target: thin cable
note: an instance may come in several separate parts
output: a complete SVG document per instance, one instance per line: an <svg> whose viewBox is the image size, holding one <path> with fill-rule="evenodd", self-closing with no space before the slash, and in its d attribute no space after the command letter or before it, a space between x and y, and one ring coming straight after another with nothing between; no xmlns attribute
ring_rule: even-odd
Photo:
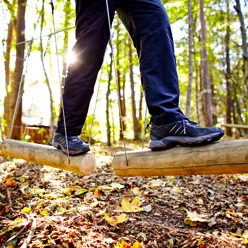
<svg viewBox="0 0 248 248"><path fill-rule="evenodd" d="M123 138L124 150L125 154L126 164L128 167L128 162L126 148L126 143L124 135L124 128L122 119L121 102L120 95L120 91L118 83L117 69L116 66L114 52L113 45L113 41L111 35L111 25L110 14L108 0L106 0L106 6L108 21L109 30L110 34L110 42L112 53L112 57L114 69L115 78L116 82L117 89L118 101L119 111L121 127L121 130Z"/></svg>
<svg viewBox="0 0 248 248"><path fill-rule="evenodd" d="M11 139L13 132L14 123L16 118L17 112L17 108L19 104L20 96L23 83L24 76L27 72L29 59L31 50L32 42L30 42L29 45L27 56L25 57L24 62L26 61L26 65L25 72L24 74L24 70L22 72L21 78L19 84L18 92L15 106L13 117L11 125L11 127L9 135L9 139Z"/></svg>
<svg viewBox="0 0 248 248"><path fill-rule="evenodd" d="M90 133L88 143L89 147L90 145L90 144L92 137L92 133L94 121L95 118L96 108L98 102L98 98L100 90L101 79L103 72L103 70L101 70L100 76L98 81L98 85L96 99L94 108L92 122L91 121Z"/></svg>
<svg viewBox="0 0 248 248"><path fill-rule="evenodd" d="M142 140L142 151L144 148L144 144L146 129L147 126L147 122L146 118L147 120L147 115L148 109L147 104L145 109L144 124L144 128Z"/></svg>
<svg viewBox="0 0 248 248"><path fill-rule="evenodd" d="M62 85L61 81L60 72L59 60L58 51L57 41L56 34L55 35L54 33L55 46L57 57L56 55L57 62L58 76L61 88L60 86L61 101L62 105L62 110L64 126L66 142L67 152L68 160L68 164L70 164L70 158L69 153L68 140L66 124L66 120L65 116L64 105L62 89ZM55 34L55 25L54 11L54 7L53 0L51 0L50 3L52 11L53 28Z"/></svg>
<svg viewBox="0 0 248 248"><path fill-rule="evenodd" d="M12 44L8 46L5 47L15 46L25 43L27 43L33 40L37 40L41 38L48 37L52 35L56 35L57 34L68 30L73 29L76 27L74 26L71 27L57 31L55 31L51 33L41 36L28 40L27 40L13 44Z"/></svg>

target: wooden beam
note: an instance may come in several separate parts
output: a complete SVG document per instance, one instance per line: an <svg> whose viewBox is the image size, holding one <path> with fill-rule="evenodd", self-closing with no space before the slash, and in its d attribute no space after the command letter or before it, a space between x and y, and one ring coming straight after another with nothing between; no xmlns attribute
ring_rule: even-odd
<svg viewBox="0 0 248 248"><path fill-rule="evenodd" d="M238 140L236 141L220 142L205 146L189 147L178 147L162 151L158 151L144 150L127 152L128 166L126 163L125 152L120 152L115 155L113 161L113 166L115 173L119 176L127 177L132 176L142 176L146 177L151 176L164 176L187 175L221 174L225 174L248 173L248 140Z"/></svg>
<svg viewBox="0 0 248 248"><path fill-rule="evenodd" d="M248 125L244 125L234 124L222 124L223 127L232 128L244 129L248 129Z"/></svg>
<svg viewBox="0 0 248 248"><path fill-rule="evenodd" d="M83 155L77 156L70 156L70 163L68 163L68 159L67 155L56 149L51 146L37 144L8 139L0 142L0 155L11 156L9 157L20 158L32 162L40 164L46 165L64 170L71 171L71 172L83 175L90 175L94 171L96 162L93 154L87 153Z"/></svg>

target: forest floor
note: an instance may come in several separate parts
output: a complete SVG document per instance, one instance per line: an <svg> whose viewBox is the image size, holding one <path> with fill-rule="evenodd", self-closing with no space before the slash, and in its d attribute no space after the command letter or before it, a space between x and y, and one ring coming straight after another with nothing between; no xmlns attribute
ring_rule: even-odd
<svg viewBox="0 0 248 248"><path fill-rule="evenodd" d="M214 247L248 247L248 175L218 175L140 178L121 178L116 176L111 167L111 157L117 149L110 149L96 145L93 150L97 157L97 171L90 176L84 177L60 170L15 159L11 160L0 157L0 247L111 247L120 248L161 247L197 247L201 248Z"/></svg>

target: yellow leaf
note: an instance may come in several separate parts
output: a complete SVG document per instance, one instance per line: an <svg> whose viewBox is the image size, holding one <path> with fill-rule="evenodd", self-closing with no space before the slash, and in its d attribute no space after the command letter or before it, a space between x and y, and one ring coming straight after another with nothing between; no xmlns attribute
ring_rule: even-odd
<svg viewBox="0 0 248 248"><path fill-rule="evenodd" d="M31 211L31 209L27 207L25 207L20 211L26 213L30 213Z"/></svg>
<svg viewBox="0 0 248 248"><path fill-rule="evenodd" d="M134 187L136 188L131 189L131 192L135 195L141 195L141 193L138 187Z"/></svg>
<svg viewBox="0 0 248 248"><path fill-rule="evenodd" d="M11 222L11 226L21 226L26 220L27 219L20 217L22 218L18 218L14 220Z"/></svg>
<svg viewBox="0 0 248 248"><path fill-rule="evenodd" d="M141 244L137 241L133 244L132 248L142 248Z"/></svg>
<svg viewBox="0 0 248 248"><path fill-rule="evenodd" d="M242 236L244 238L248 239L248 230L245 230Z"/></svg>
<svg viewBox="0 0 248 248"><path fill-rule="evenodd" d="M126 242L123 240L122 240L120 244L116 245L114 245L114 248L142 248L142 245L137 241L132 245L130 245Z"/></svg>
<svg viewBox="0 0 248 248"><path fill-rule="evenodd" d="M197 202L200 206L201 205L205 203L204 202L200 197Z"/></svg>
<svg viewBox="0 0 248 248"><path fill-rule="evenodd" d="M173 187L172 192L177 194L178 193L182 192L180 191L182 190L178 187Z"/></svg>
<svg viewBox="0 0 248 248"><path fill-rule="evenodd" d="M130 199L124 198L121 202L121 207L117 207L117 211L126 212L139 212L144 211L144 209L140 207L141 203L140 199L136 197L136 198L133 199L131 203L129 200Z"/></svg>
<svg viewBox="0 0 248 248"><path fill-rule="evenodd" d="M111 217L107 214L105 214L105 219L110 225L115 226L118 224L125 222L127 219L128 221L128 218L126 214L122 214L118 216L115 216Z"/></svg>
<svg viewBox="0 0 248 248"><path fill-rule="evenodd" d="M44 210L39 213L43 216L44 216L44 217L49 215L47 211L45 210Z"/></svg>
<svg viewBox="0 0 248 248"><path fill-rule="evenodd" d="M114 248L131 248L131 246L127 244L123 239L120 244L116 245L114 245Z"/></svg>

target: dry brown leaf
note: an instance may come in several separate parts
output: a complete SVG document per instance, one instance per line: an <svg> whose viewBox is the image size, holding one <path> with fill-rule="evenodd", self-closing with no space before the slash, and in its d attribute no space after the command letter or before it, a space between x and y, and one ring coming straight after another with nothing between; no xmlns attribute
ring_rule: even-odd
<svg viewBox="0 0 248 248"><path fill-rule="evenodd" d="M187 215L185 219L184 218L184 223L191 226L196 226L201 223L208 223L209 221L209 216L204 214L199 214L196 212L187 211Z"/></svg>

